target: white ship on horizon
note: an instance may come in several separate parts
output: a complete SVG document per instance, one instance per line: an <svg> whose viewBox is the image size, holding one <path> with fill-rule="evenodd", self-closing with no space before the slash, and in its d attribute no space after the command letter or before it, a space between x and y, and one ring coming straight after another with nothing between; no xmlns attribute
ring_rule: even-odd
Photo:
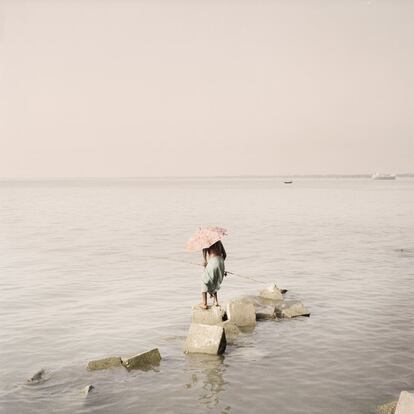
<svg viewBox="0 0 414 414"><path fill-rule="evenodd" d="M378 172L372 175L372 179L377 180L394 180L396 179L396 175L394 174L390 174L378 173Z"/></svg>

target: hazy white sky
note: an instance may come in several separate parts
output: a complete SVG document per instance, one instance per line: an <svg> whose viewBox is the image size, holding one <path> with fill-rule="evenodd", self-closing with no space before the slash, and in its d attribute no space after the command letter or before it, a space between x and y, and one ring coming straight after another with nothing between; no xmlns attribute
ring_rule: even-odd
<svg viewBox="0 0 414 414"><path fill-rule="evenodd" d="M239 0L152 0L120 1L58 0L42 1L0 0L0 177L215 175L401 172L414 171L414 1L302 0Z"/></svg>

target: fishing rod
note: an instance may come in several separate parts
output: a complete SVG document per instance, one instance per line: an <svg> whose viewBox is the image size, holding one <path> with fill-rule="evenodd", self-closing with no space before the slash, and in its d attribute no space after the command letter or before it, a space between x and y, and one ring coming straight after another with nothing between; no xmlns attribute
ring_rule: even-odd
<svg viewBox="0 0 414 414"><path fill-rule="evenodd" d="M189 261L180 259L176 259L158 256L153 256L149 257L148 255L149 258L158 259L164 260L177 262L194 265L199 266L204 266L200 263L191 262ZM263 284L264 282L253 278L248 276L243 275L229 271L225 271L225 275L228 274L234 276L252 281Z"/></svg>

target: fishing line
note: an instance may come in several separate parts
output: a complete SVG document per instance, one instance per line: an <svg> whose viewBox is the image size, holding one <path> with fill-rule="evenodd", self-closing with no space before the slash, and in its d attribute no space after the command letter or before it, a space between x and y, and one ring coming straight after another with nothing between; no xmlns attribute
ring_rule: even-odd
<svg viewBox="0 0 414 414"><path fill-rule="evenodd" d="M200 263L191 262L189 261L180 259L176 259L158 256L147 256L148 258L164 260L177 262L194 265L197 266L204 266ZM234 276L248 280L258 283L263 284L264 282L253 278L248 276L243 275L229 271L225 271L225 273Z"/></svg>

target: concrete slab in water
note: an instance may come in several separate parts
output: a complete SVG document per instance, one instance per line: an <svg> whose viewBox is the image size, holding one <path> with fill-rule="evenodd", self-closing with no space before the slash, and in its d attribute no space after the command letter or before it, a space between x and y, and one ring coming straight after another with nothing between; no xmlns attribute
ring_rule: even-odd
<svg viewBox="0 0 414 414"><path fill-rule="evenodd" d="M282 318L291 318L301 316L310 316L309 310L304 306L302 302L294 300L284 301L276 304L275 312L277 317Z"/></svg>
<svg viewBox="0 0 414 414"><path fill-rule="evenodd" d="M235 324L230 321L226 321L221 325L223 325L225 333L227 343L229 344L233 344L238 336L240 335L240 330Z"/></svg>
<svg viewBox="0 0 414 414"><path fill-rule="evenodd" d="M250 326L255 326L256 322L256 311L255 307L253 303L247 303L243 301L239 300L231 301L227 306L227 316L229 321L230 321L239 327Z"/></svg>
<svg viewBox="0 0 414 414"><path fill-rule="evenodd" d="M109 357L98 360L94 360L89 362L87 368L89 371L107 369L109 368L118 367L122 365L121 362L121 358L119 357Z"/></svg>
<svg viewBox="0 0 414 414"><path fill-rule="evenodd" d="M184 347L184 353L202 353L216 355L224 353L227 344L224 326L198 324L191 324Z"/></svg>
<svg viewBox="0 0 414 414"><path fill-rule="evenodd" d="M264 305L262 306L256 306L256 320L263 320L276 319L276 315L275 313L276 309L275 305Z"/></svg>
<svg viewBox="0 0 414 414"><path fill-rule="evenodd" d="M95 388L93 385L87 385L87 386L83 388L82 393L83 393L85 397L89 395Z"/></svg>
<svg viewBox="0 0 414 414"><path fill-rule="evenodd" d="M402 391L401 393L396 407L395 414L413 414L414 412L414 392Z"/></svg>
<svg viewBox="0 0 414 414"><path fill-rule="evenodd" d="M282 300L283 298L282 294L280 290L275 283L274 283L259 292L259 296L267 299L278 300Z"/></svg>
<svg viewBox="0 0 414 414"><path fill-rule="evenodd" d="M158 366L161 360L161 356L158 347L149 351L135 355L129 358L122 358L122 365L126 367L128 370L137 369L146 370L150 369L154 366Z"/></svg>
<svg viewBox="0 0 414 414"><path fill-rule="evenodd" d="M27 380L27 383L32 384L34 384L45 380L45 376L46 372L45 369L42 368L42 369L36 372L32 377Z"/></svg>
<svg viewBox="0 0 414 414"><path fill-rule="evenodd" d="M225 310L219 306L212 306L208 309L204 309L198 305L194 305L192 308L192 323L201 324L213 325L217 325L222 323L225 312Z"/></svg>

